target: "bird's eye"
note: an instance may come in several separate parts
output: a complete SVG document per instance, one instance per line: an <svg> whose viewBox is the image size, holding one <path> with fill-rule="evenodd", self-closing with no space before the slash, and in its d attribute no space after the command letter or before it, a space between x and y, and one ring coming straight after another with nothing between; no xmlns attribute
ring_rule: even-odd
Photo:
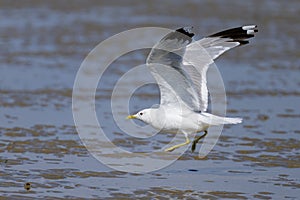
<svg viewBox="0 0 300 200"><path fill-rule="evenodd" d="M144 114L142 112L138 114L141 116Z"/></svg>

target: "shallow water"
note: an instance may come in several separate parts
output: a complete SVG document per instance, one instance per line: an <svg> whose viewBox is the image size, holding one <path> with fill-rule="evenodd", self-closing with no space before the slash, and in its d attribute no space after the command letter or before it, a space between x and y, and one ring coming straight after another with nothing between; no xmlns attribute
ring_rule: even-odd
<svg viewBox="0 0 300 200"><path fill-rule="evenodd" d="M225 1L229 4L222 1L177 1L172 3L128 1L106 3L97 1L74 1L68 4L58 1L44 2L27 0L29 1L2 1L0 8L1 64L0 95L0 136L0 196L12 199L41 198L88 198L127 199L132 198L225 199L297 199L300 195L300 124L300 88L299 36L300 28L297 24L299 20L300 3L296 1ZM187 151L171 165L160 170L144 174L116 171L102 164L89 153L78 136L72 116L72 89L77 71L86 55L99 43L110 36L129 29L146 26L159 26L169 28L192 25L201 36L226 28L255 23L259 26L259 33L248 45L228 52L217 61L227 91L227 116L241 116L245 121L241 125L225 126L217 144L207 157L200 159L197 154ZM137 138L128 135L118 128L111 116L110 98L115 82L132 67L144 63L148 50L143 50L130 53L121 57L109 67L99 85L96 95L96 112L109 139L121 147L131 152L151 151L159 149L172 139L171 135L158 134L149 139ZM137 90L129 105L130 113L157 103L159 99L157 86L149 85ZM23 187L28 181L32 188L28 191Z"/></svg>

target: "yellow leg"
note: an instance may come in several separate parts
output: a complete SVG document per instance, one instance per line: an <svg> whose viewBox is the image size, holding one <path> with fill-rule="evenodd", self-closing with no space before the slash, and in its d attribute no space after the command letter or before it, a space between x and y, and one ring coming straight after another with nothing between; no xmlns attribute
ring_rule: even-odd
<svg viewBox="0 0 300 200"><path fill-rule="evenodd" d="M182 146L189 144L190 142L189 138L186 136L186 141L185 142L171 147L166 149L165 151L170 152Z"/></svg>

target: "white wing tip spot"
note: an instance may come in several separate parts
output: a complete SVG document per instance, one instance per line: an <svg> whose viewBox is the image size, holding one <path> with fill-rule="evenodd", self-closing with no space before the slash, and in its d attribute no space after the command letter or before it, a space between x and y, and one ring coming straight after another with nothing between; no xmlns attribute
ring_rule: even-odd
<svg viewBox="0 0 300 200"><path fill-rule="evenodd" d="M257 28L257 25L246 25L248 26L243 26L242 29L245 30L250 30L254 31L255 28ZM247 33L248 35L248 32Z"/></svg>

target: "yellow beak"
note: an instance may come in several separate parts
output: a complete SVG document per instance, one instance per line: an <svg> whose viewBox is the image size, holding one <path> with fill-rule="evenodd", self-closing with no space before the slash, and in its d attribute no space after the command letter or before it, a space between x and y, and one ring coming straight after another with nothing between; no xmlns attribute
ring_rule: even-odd
<svg viewBox="0 0 300 200"><path fill-rule="evenodd" d="M136 119L136 116L134 115L130 115L125 118L127 119Z"/></svg>

